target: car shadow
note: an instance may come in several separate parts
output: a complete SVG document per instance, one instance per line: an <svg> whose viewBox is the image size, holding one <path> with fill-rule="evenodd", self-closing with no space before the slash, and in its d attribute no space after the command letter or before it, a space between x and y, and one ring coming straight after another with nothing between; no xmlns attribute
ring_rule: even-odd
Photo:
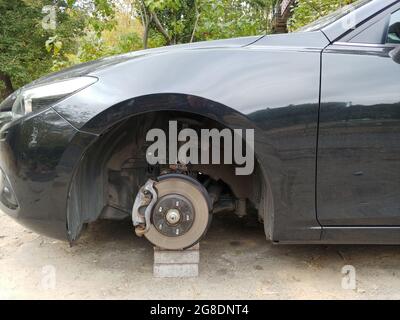
<svg viewBox="0 0 400 320"><path fill-rule="evenodd" d="M279 258L297 260L314 264L319 260L323 268L323 262L329 263L329 261L336 260L343 263L354 263L373 264L388 258L400 264L400 247L395 245L329 245L307 244L303 245L287 244L274 244L266 239L263 226L254 218L240 218L229 214L214 217L210 229L200 243L202 255L210 255L214 257L219 254L236 256L242 253L253 254L258 261L261 257L279 259ZM130 221L107 221L103 220L91 224L77 243L79 250L85 251L85 246L89 250L96 248L101 251L117 247L119 251L137 249L151 261L152 255L152 246L144 237L140 238L136 236Z"/></svg>

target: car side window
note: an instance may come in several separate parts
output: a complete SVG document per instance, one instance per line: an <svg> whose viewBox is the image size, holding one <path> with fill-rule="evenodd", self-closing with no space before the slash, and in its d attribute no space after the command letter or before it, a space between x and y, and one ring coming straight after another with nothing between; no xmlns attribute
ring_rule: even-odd
<svg viewBox="0 0 400 320"><path fill-rule="evenodd" d="M397 11L391 15L386 42L387 43L391 43L400 44L400 10Z"/></svg>

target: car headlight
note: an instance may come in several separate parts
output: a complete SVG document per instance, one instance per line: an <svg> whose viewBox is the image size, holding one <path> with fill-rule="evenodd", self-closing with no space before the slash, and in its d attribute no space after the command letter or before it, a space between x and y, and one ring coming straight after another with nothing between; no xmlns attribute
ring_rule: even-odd
<svg viewBox="0 0 400 320"><path fill-rule="evenodd" d="M86 76L84 77L80 77L72 78L51 83L48 83L20 90L17 94L16 98L12 106L12 114L14 119L45 108L53 105L62 99L75 93L91 85L97 81L98 78Z"/></svg>

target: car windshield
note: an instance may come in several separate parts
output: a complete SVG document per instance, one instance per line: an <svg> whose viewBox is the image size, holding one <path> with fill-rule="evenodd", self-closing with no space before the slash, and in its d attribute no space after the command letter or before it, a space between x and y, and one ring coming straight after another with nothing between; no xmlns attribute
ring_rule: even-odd
<svg viewBox="0 0 400 320"><path fill-rule="evenodd" d="M316 31L321 29L329 25L350 13L351 12L365 5L374 0L359 0L355 2L346 6L342 7L336 11L319 19L312 23L303 27L298 30L299 32Z"/></svg>

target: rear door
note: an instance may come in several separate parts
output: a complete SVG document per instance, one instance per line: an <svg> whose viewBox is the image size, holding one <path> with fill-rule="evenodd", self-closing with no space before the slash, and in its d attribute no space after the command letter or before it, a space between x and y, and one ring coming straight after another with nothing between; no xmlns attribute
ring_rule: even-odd
<svg viewBox="0 0 400 320"><path fill-rule="evenodd" d="M323 52L322 59L321 98L317 165L317 211L319 223L324 226L400 226L400 65L390 57L390 52L400 45L400 6L397 4L357 29L344 39L331 45Z"/></svg>

